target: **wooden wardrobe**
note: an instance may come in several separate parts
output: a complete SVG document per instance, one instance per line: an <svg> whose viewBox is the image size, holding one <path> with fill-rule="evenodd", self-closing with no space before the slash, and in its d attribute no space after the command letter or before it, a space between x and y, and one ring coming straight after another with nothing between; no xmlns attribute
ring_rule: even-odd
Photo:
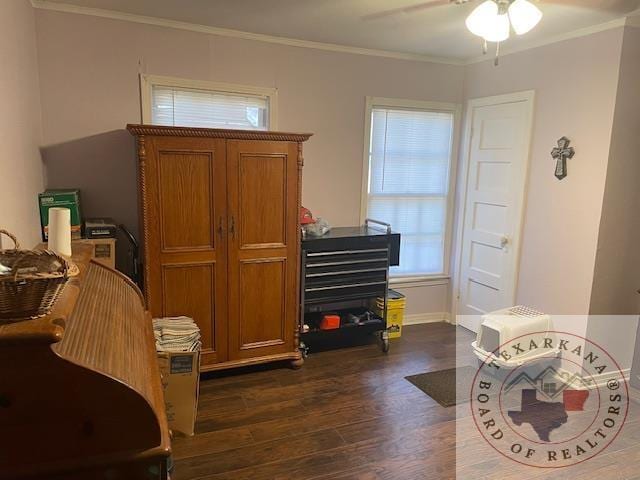
<svg viewBox="0 0 640 480"><path fill-rule="evenodd" d="M137 138L139 165L139 182L144 252L144 291L149 311L154 317L184 315L194 318L202 332L201 370L207 371L279 360L290 360L295 368L302 364L298 341L300 230L299 213L301 199L302 145L311 135L270 132L139 125L127 125L128 130Z"/></svg>

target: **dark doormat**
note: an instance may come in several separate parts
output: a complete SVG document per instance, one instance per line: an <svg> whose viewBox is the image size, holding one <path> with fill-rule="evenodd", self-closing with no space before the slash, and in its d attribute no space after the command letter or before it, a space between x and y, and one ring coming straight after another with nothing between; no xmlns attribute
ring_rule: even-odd
<svg viewBox="0 0 640 480"><path fill-rule="evenodd" d="M468 401L473 380L477 372L477 368L469 366L463 366L461 367L448 369L413 375L404 377L410 382L432 398L444 407L450 407Z"/></svg>

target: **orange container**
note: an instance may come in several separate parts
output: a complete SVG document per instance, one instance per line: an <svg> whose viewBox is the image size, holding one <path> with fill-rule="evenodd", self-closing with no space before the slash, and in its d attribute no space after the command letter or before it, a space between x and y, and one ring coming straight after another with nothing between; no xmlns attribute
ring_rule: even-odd
<svg viewBox="0 0 640 480"><path fill-rule="evenodd" d="M336 329L340 328L340 316L333 314L327 314L323 316L320 325L320 330L329 330Z"/></svg>

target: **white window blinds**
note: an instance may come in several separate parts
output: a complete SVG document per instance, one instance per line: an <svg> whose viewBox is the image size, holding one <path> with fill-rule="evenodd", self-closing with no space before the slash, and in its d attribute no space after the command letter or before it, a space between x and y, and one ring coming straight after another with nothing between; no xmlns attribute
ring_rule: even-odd
<svg viewBox="0 0 640 480"><path fill-rule="evenodd" d="M215 128L265 130L269 129L268 122L269 99L265 97L242 94L156 85L152 86L152 123L156 125L183 126Z"/></svg>
<svg viewBox="0 0 640 480"><path fill-rule="evenodd" d="M390 223L394 230L401 232L401 249L400 266L391 268L394 276L441 275L445 270L445 242L447 223L447 211L454 122L454 113L394 108L373 107L371 113L371 129L369 159L368 217Z"/></svg>

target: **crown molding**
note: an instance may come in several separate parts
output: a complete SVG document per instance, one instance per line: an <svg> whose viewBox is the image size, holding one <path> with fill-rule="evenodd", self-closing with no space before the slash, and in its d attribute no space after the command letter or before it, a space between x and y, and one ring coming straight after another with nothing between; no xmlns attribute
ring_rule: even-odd
<svg viewBox="0 0 640 480"><path fill-rule="evenodd" d="M464 59L433 56L364 48L261 34L185 22L155 17L132 14L116 11L55 2L48 0L30 0L33 7L39 9L97 17L176 29L221 36L296 47L352 54L421 62L463 66L491 60L487 55L482 55ZM608 30L626 26L640 27L640 8L624 17L600 24L587 27L556 35L518 47L510 48L501 44L501 57L567 40L581 37Z"/></svg>
<svg viewBox="0 0 640 480"><path fill-rule="evenodd" d="M636 11L629 15L626 19L626 26L630 27L639 28L640 28L640 10L636 10Z"/></svg>
<svg viewBox="0 0 640 480"><path fill-rule="evenodd" d="M534 42L529 43L523 46L511 48L505 47L501 43L500 56L501 58L512 54L568 40L590 35L596 33L625 26L627 19L625 16L617 19L607 22L548 37L548 38ZM482 55L468 59L465 63L467 65L479 63L494 59L486 55Z"/></svg>
<svg viewBox="0 0 640 480"><path fill-rule="evenodd" d="M47 0L30 0L33 8L60 12L78 14L164 27L214 35L305 48L343 53L389 58L403 60L454 65L461 65L465 63L463 59L448 58L383 50L371 49L297 39L261 34L185 22L108 10L55 2Z"/></svg>

